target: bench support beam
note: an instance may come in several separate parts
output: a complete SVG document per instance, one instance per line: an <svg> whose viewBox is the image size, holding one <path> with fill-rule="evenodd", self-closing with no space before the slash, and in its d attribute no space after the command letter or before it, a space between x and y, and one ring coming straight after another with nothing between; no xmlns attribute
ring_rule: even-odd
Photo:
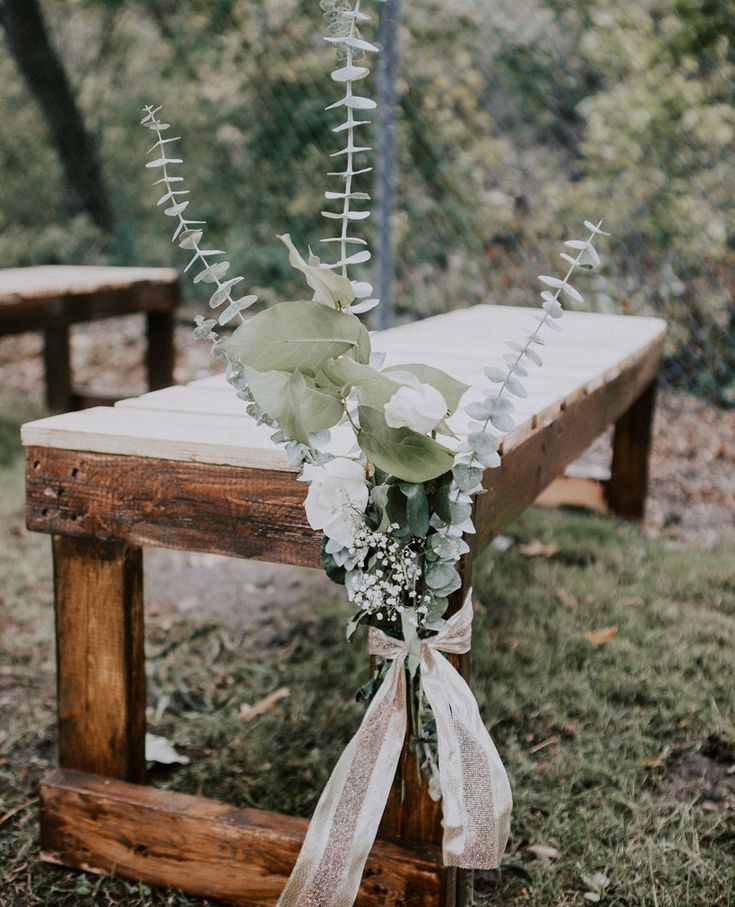
<svg viewBox="0 0 735 907"><path fill-rule="evenodd" d="M652 381L615 424L611 476L605 490L606 500L611 511L630 520L643 520L647 491L652 428L656 397L656 382Z"/></svg>
<svg viewBox="0 0 735 907"><path fill-rule="evenodd" d="M241 809L216 801L76 772L56 770L42 780L40 789L42 822L41 855L44 860L103 875L113 874L153 884L174 887L195 895L223 900L241 907L267 907L275 905L299 853L308 824L306 820L255 809ZM398 845L378 840L369 857L357 902L358 907L438 907L455 902L442 901L440 859L435 849Z"/></svg>
<svg viewBox="0 0 735 907"><path fill-rule="evenodd" d="M145 778L145 688L142 575L142 550L127 543L57 537L53 541L56 622L59 741L59 762L62 768L73 769L141 783Z"/></svg>

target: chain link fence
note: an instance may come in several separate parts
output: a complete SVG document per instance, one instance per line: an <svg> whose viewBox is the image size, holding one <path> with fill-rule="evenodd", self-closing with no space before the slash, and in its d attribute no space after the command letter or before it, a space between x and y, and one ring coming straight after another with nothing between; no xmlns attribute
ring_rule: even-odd
<svg viewBox="0 0 735 907"><path fill-rule="evenodd" d="M668 386L705 396L720 405L735 406L735 262L733 140L734 136L735 10L729 0L390 0L372 5L376 20L369 35L387 48L370 88L389 102L373 131L378 167L361 185L377 199L370 237L378 254L366 269L386 298L381 318L406 321L481 302L527 305L536 301L536 274L547 271L561 241L579 232L583 218L603 218L612 236L603 249L605 268L587 281L586 309L664 316L671 325L663 377ZM0 260L3 266L69 261L181 265L143 169L146 136L136 126L143 103L160 102L180 135L193 208L209 221L212 238L268 303L301 293L274 234L289 231L299 247L318 246L329 153L339 148L335 113L323 109L336 95L328 76L332 61L317 0L64 0L43 0L40 10L88 132L113 226L100 225L63 158L42 92L28 68L49 66L41 52L21 66L8 39L0 61L0 167ZM4 25L12 5L27 11L32 3L4 0Z"/></svg>

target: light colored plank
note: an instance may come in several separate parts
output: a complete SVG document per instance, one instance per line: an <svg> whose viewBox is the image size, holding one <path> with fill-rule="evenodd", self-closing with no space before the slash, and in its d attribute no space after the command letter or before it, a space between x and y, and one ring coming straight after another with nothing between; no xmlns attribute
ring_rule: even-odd
<svg viewBox="0 0 735 907"><path fill-rule="evenodd" d="M101 290L105 288L127 287L137 282L172 283L177 280L177 272L173 269L163 268L110 267L51 265L35 267L0 269L0 303L22 299L50 297Z"/></svg>
<svg viewBox="0 0 735 907"><path fill-rule="evenodd" d="M271 428L258 426L248 417L199 414L120 407L99 407L35 421L21 427L21 438L25 445L141 456L157 458L273 469L290 471L285 452L270 441ZM347 428L341 427L333 432L335 453L346 453L352 445L352 437Z"/></svg>
<svg viewBox="0 0 735 907"><path fill-rule="evenodd" d="M237 417L246 417L246 403L238 398L231 386L225 385L222 392L214 392L210 389L203 389L190 386L176 386L119 401L114 405L119 408L146 409L168 412L185 412L195 414L223 415Z"/></svg>

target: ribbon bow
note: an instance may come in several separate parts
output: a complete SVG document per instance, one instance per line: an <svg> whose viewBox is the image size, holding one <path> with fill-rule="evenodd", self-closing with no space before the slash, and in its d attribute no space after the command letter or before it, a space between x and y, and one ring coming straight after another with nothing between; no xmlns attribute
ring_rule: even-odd
<svg viewBox="0 0 735 907"><path fill-rule="evenodd" d="M397 640L372 627L369 631L369 652L393 661L359 728L341 756L317 804L296 865L276 907L352 907L357 896L363 870L382 817L401 754L407 725L404 659L419 654L416 641ZM509 782L502 762L480 716L477 703L468 685L441 652L457 654L469 652L473 613L470 592L461 610L451 617L436 636L420 641L419 667L426 696L436 720L440 784L443 803L443 861L446 866L489 869L497 867L508 839L512 801Z"/></svg>

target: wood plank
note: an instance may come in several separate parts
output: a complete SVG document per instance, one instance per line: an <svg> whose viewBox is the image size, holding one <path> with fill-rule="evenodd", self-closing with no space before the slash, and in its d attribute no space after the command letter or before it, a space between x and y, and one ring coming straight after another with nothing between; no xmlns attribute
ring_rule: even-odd
<svg viewBox="0 0 735 907"><path fill-rule="evenodd" d="M142 546L147 544L318 566L318 536L307 527L302 506L304 490L289 471L123 455L108 455L41 446L27 448L27 522L30 529L72 535L125 539ZM656 375L660 350L657 345L612 381L567 407L551 422L509 449L504 447L502 467L485 472L489 495L482 496L477 508L484 545L542 492L610 423L620 417ZM69 482L70 471L76 469L78 481ZM145 416L156 421L159 414L149 411ZM62 497L53 495L56 488L65 488ZM184 413L178 417L190 422Z"/></svg>
<svg viewBox="0 0 735 907"><path fill-rule="evenodd" d="M258 426L244 414L236 419L203 413L194 420L188 413L135 410L122 407L93 409L40 420L23 426L20 432L25 445L128 455L141 455L157 459L207 462L247 467L293 471L288 465L285 452L270 442L271 429L264 425Z"/></svg>
<svg viewBox="0 0 735 907"><path fill-rule="evenodd" d="M36 278L27 273L17 278L5 271L0 271L0 335L45 329L51 318L55 323L67 325L140 312L159 311L171 311L180 303L177 272L167 269L149 269L103 268L78 269L53 266L39 269L43 274ZM24 272L38 269L11 269Z"/></svg>
<svg viewBox="0 0 735 907"><path fill-rule="evenodd" d="M546 507L577 507L594 510L600 513L607 513L609 509L605 495L605 483L593 478L565 475L554 480L540 495L535 501L536 505Z"/></svg>
<svg viewBox="0 0 735 907"><path fill-rule="evenodd" d="M69 329L67 325L49 321L44 331L44 365L46 388L46 400L48 408L52 413L62 413L68 411L72 404L72 384Z"/></svg>
<svg viewBox="0 0 735 907"><path fill-rule="evenodd" d="M146 334L147 338L146 357L146 366L149 389L153 391L170 386L173 382L173 373L175 360L174 337L174 306L168 311L149 311L146 315Z"/></svg>
<svg viewBox="0 0 735 907"><path fill-rule="evenodd" d="M142 781L145 775L145 694L142 565L142 550L123 542L55 537L53 541L56 630L59 739L59 762L62 767L103 774L120 779Z"/></svg>
<svg viewBox="0 0 735 907"><path fill-rule="evenodd" d="M245 402L238 398L231 386L227 385L219 390L189 386L175 386L119 401L115 404L118 408L149 409L164 412L184 412L192 414L224 415L241 418L246 416Z"/></svg>
<svg viewBox="0 0 735 907"><path fill-rule="evenodd" d="M479 497L475 506L479 551L531 504L552 481L563 473L564 469L589 447L608 425L620 417L654 379L659 368L660 348L657 344L644 358L628 368L612 381L603 385L564 411L556 420L527 438L503 454L501 467L485 471L484 484L488 493Z"/></svg>
<svg viewBox="0 0 735 907"><path fill-rule="evenodd" d="M0 269L0 305L17 298L46 297L55 297L62 293L82 293L102 288L122 288L137 283L171 283L177 281L179 275L175 269L164 268L112 266L43 265L39 266Z"/></svg>
<svg viewBox="0 0 735 907"><path fill-rule="evenodd" d="M303 507L305 489L292 472L255 469L129 456L115 456L50 448L27 448L26 475L27 524L32 530L69 536L128 541L136 545L148 545L222 554L318 567L321 534L309 529Z"/></svg>
<svg viewBox="0 0 735 907"><path fill-rule="evenodd" d="M606 487L606 501L611 511L628 519L640 520L644 517L648 478L648 471L656 393L656 384L654 380L616 422L613 439L613 453L610 479Z"/></svg>
<svg viewBox="0 0 735 907"><path fill-rule="evenodd" d="M275 904L296 859L308 824L305 820L252 809L238 809L219 802L78 773L57 771L46 777L41 784L42 859L103 875L114 874L183 890L198 896L220 899L244 907L268 907ZM371 852L356 903L357 907L440 907L440 867L436 850L377 842Z"/></svg>
<svg viewBox="0 0 735 907"><path fill-rule="evenodd" d="M102 409L39 420L22 427L23 444L102 452L143 455L156 458L191 460L275 469L288 469L285 453L270 443L270 430L264 426L257 426L247 417L229 419L207 412L194 420L184 411L167 411L164 417L156 412L145 413L147 401L137 404L128 401L113 411ZM540 427L552 421L559 412L590 391L575 378L548 388L544 394L521 401L517 405L518 427L504 438L504 451L517 446ZM640 358L648 357L661 343L660 337L601 376L591 375L598 387L603 385ZM333 431L333 453L344 453L351 448L352 438L346 426ZM459 436L466 433L468 417L462 412L450 422ZM201 392L203 384L197 383L195 390ZM129 409L140 409L138 414L129 413Z"/></svg>

